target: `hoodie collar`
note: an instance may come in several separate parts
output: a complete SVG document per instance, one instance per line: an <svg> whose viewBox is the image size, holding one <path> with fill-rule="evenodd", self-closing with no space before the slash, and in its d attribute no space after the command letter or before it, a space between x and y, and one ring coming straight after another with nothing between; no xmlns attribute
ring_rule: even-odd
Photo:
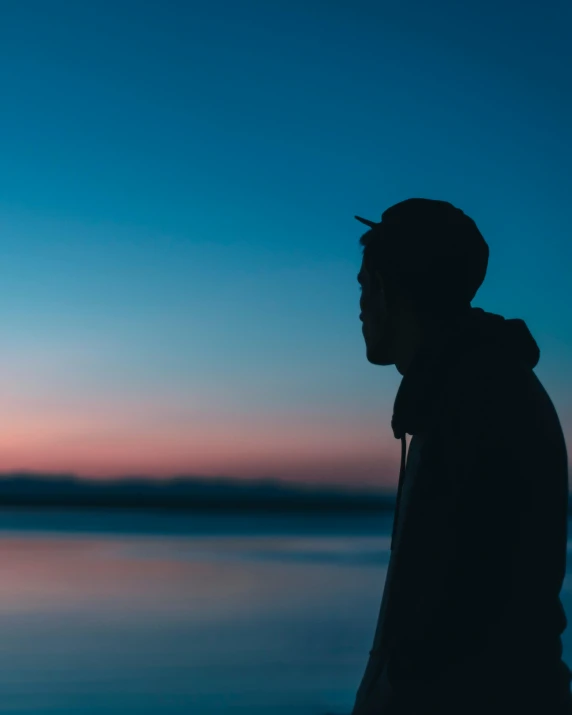
<svg viewBox="0 0 572 715"><path fill-rule="evenodd" d="M509 352L515 359L523 361L532 369L539 361L540 351L525 322L520 319L510 319L476 308L469 307L466 311L453 317L442 318L433 325L430 334L420 347L402 380L395 399L392 426L395 438L400 439L407 433L412 435L424 431L430 419L432 409L448 374L463 354L485 344L495 354Z"/></svg>

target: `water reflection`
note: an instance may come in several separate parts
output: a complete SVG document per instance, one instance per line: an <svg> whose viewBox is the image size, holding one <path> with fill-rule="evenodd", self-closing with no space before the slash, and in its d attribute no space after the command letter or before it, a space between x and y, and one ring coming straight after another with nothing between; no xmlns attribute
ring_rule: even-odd
<svg viewBox="0 0 572 715"><path fill-rule="evenodd" d="M40 529L30 516L22 518L20 532L2 516L0 600L0 685L3 712L61 713L188 713L221 715L226 713L319 715L328 710L349 711L371 642L387 566L390 531L373 522L369 530L355 521L331 523L275 522L270 530L252 520L224 524L180 522L170 535L161 532L152 516L146 529L140 515L134 532L114 533L107 522L99 532L93 527L99 514L89 529L75 530L78 515L59 516L59 532L54 521ZM572 582L567 578L562 597L568 613L571 606ZM565 633L565 658L569 661L570 641Z"/></svg>

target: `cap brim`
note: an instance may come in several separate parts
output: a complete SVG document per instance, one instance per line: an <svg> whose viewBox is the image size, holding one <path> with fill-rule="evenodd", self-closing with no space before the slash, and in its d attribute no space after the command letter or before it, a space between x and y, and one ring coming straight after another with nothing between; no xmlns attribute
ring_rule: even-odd
<svg viewBox="0 0 572 715"><path fill-rule="evenodd" d="M375 222L369 220L356 215L354 218L371 228L373 228L379 225L379 223Z"/></svg>

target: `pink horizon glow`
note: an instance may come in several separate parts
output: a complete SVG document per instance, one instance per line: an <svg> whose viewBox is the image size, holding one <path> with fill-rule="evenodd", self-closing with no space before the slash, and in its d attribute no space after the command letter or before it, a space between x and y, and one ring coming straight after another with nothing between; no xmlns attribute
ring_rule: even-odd
<svg viewBox="0 0 572 715"><path fill-rule="evenodd" d="M245 478L272 478L309 482L341 482L393 487L397 482L401 444L394 438L389 425L384 427L381 419L355 420L348 416L326 415L226 415L158 412L151 416L144 410L137 412L131 409L97 410L79 414L61 409L52 411L50 419L41 410L36 414L13 414L0 423L0 472L26 471L72 473L91 478L110 478L133 474L162 477L180 474Z"/></svg>

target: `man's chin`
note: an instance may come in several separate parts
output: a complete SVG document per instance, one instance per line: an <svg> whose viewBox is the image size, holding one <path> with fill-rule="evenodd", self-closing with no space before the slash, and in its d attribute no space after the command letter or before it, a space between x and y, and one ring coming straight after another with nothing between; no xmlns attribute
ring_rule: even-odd
<svg viewBox="0 0 572 715"><path fill-rule="evenodd" d="M370 346L366 345L366 357L368 361L372 364L380 366L390 366L395 364L395 360L387 353L387 351L378 346Z"/></svg>

